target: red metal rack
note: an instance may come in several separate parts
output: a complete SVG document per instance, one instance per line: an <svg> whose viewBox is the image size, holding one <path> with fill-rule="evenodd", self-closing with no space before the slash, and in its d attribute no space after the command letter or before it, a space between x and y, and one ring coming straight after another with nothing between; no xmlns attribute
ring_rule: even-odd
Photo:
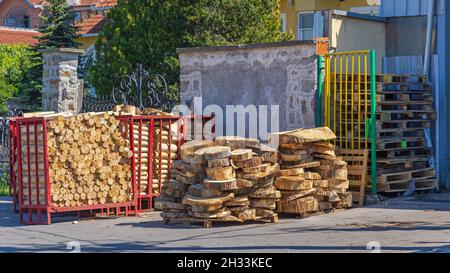
<svg viewBox="0 0 450 273"><path fill-rule="evenodd" d="M123 212L127 217L137 205L135 174L132 174L133 195L133 200L129 202L111 204L93 205L88 205L72 207L57 207L52 204L52 199L50 189L49 164L47 138L47 120L44 118L14 118L12 125L12 130L14 133L12 160L11 162L15 162L14 157L16 156L18 169L16 178L13 173L11 183L12 191L17 193L17 199L20 221L25 224L51 224L52 220L52 214L70 212L79 212L87 211L93 214L98 213L105 213L110 214L112 210L116 215ZM132 133L132 127L131 118L123 117L119 121L127 124L130 129L128 133ZM42 138L43 147L39 147L38 140ZM134 156L131 159L131 168L134 169ZM22 139L26 139L25 149L23 149L22 143ZM39 161L44 163L43 169L39 165ZM11 170L14 174L14 165L11 163ZM26 167L25 176L22 172L24 167ZM28 193L28 198L25 198L24 191ZM31 171L32 164L34 164L35 170ZM35 140L33 141L30 145L30 140Z"/></svg>
<svg viewBox="0 0 450 273"><path fill-rule="evenodd" d="M10 190L10 194L13 198L13 208L14 212L18 212L18 208L17 207L18 203L17 196L17 180L16 173L14 169L16 165L17 159L17 129L16 125L15 120L13 117L9 122L9 158L10 162L9 175L10 182L9 184Z"/></svg>
<svg viewBox="0 0 450 273"><path fill-rule="evenodd" d="M159 196L162 190L163 180L162 165L163 153L162 149L155 149L155 147L161 147L163 143L163 133L155 140L155 130L162 131L164 127L168 132L167 138L170 156L173 142L171 133L176 132L177 159L180 159L180 147L185 142L191 140L190 130L194 121L201 120L202 132L205 124L210 123L214 139L215 127L215 117L211 116L128 116L115 117L123 124L127 124L128 132L124 132L124 137L130 140L130 149L134 152L131 160L133 201L124 203L61 208L53 206L50 189L50 185L47 138L47 120L43 118L11 118L10 123L10 189L14 199L14 208L19 214L21 223L28 224L52 224L52 214L71 212L79 214L86 211L91 214L122 215L126 216L146 211L153 210L153 199ZM168 156L167 180L170 180L170 167L173 160ZM159 165L156 171L152 167L155 158L159 158ZM158 189L154 192L153 187L154 178L158 180ZM39 159L44 162L44 170L39 170ZM38 138L43 140L44 147L38 148ZM28 199L24 201L24 187L28 190ZM143 141L148 141L148 149L144 152ZM147 172L147 181L141 180L143 172ZM22 150L22 139L26 140L26 150ZM148 158L147 162L141 161L146 151ZM36 164L34 173L30 172L32 164ZM27 174L23 176L24 162L26 166ZM148 127L148 134L143 134L143 128ZM145 181L148 185L146 190L142 191ZM46 191L42 199L40 196L42 191ZM34 140L34 144L30 144L30 140ZM37 196L33 201L31 196Z"/></svg>

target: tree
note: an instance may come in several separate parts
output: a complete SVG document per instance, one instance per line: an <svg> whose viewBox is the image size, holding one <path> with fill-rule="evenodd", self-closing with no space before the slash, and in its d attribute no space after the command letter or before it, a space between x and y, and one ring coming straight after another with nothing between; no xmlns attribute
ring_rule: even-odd
<svg viewBox="0 0 450 273"><path fill-rule="evenodd" d="M39 42L36 49L55 48L76 48L82 44L79 43L75 40L81 36L78 33L78 28L73 23L76 16L75 13L70 12L69 7L67 4L66 0L48 0L42 17L41 18L42 26L39 30L43 35L39 38Z"/></svg>
<svg viewBox="0 0 450 273"><path fill-rule="evenodd" d="M169 83L173 97L178 98L179 63L176 48L219 45L243 44L280 41L287 38L280 33L280 17L278 0L143 0L139 1L119 0L117 5L107 14L107 20L96 44L97 54L96 63L89 72L89 79L99 94L109 94L114 86L117 86L122 78L133 71L137 64L141 64L152 73L157 73L163 75Z"/></svg>
<svg viewBox="0 0 450 273"><path fill-rule="evenodd" d="M10 45L0 45L0 114L5 115L8 110L7 103L8 99L18 95L19 91L23 89L24 80L29 71L35 65L31 48L26 46Z"/></svg>
<svg viewBox="0 0 450 273"><path fill-rule="evenodd" d="M79 36L77 27L73 23L76 15L69 10L66 0L47 0L44 11L41 17L41 26L39 32L43 34L38 39L39 42L33 48L33 53L31 56L34 65L29 71L24 79L24 83L20 93L21 97L28 101L32 110L39 110L41 106L42 88L42 63L43 65L42 57L38 50L52 48L76 48L82 44L75 41Z"/></svg>

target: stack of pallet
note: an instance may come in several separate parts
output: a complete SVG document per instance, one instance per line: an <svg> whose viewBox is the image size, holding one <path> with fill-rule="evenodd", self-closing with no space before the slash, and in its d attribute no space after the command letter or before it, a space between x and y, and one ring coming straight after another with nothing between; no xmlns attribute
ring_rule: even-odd
<svg viewBox="0 0 450 273"><path fill-rule="evenodd" d="M425 129L430 128L433 117L434 119L432 86L427 83L426 77L417 76L379 75L377 79L377 174L378 191L383 192L404 192L412 182L416 191L433 189L437 186L434 166L430 165L432 154L432 149L427 140Z"/></svg>
<svg viewBox="0 0 450 273"><path fill-rule="evenodd" d="M248 144L272 161L277 154L274 150L266 151L260 147L258 141L234 137L232 138L220 138L215 143L211 141L193 141L183 144L180 149L183 162L178 162L173 166L177 173L175 180L189 186L182 201L190 217L170 217L174 216L182 216L182 214L173 215L166 213L170 210L165 209L162 215L166 223L171 221L202 222L207 226L211 226L213 222L241 222L257 220L263 218L276 222L275 206L280 194L273 186L273 178L278 165L265 160L258 154L254 153L252 149L242 149Z"/></svg>
<svg viewBox="0 0 450 273"><path fill-rule="evenodd" d="M127 143L120 132L125 130L115 118L106 113L98 114L91 113L70 117L59 116L49 121L47 127L48 131L47 138L51 202L55 207L76 207L88 205L110 204L121 203L131 201L132 197L130 159L132 154ZM25 204L32 203L44 204L46 195L43 136L42 125L36 127L21 127L22 178L23 182L22 187ZM39 185L39 195L35 193Z"/></svg>
<svg viewBox="0 0 450 273"><path fill-rule="evenodd" d="M335 135L327 127L307 130L302 129L288 132L279 133L272 135L272 142L276 138L280 148L281 168L276 174L275 187L281 191L281 199L278 203L278 213L295 214L303 217L308 214L320 211L325 211L335 208L344 208L351 207L351 194L347 193L348 184L346 168L346 163L336 157L334 150L334 146L325 142L335 139Z"/></svg>

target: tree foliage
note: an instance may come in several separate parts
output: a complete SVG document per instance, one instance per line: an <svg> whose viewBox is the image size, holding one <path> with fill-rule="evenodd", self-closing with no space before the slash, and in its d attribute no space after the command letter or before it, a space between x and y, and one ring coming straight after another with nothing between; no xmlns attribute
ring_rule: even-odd
<svg viewBox="0 0 450 273"><path fill-rule="evenodd" d="M77 27L73 23L76 15L69 10L66 0L48 0L43 15L41 18L41 26L39 30L43 35L39 38L39 42L37 46L38 49L53 48L76 48L82 44L75 41L79 36Z"/></svg>
<svg viewBox="0 0 450 273"><path fill-rule="evenodd" d="M0 114L4 115L8 112L7 103L8 99L17 96L24 86L26 76L35 65L35 61L33 58L33 52L30 47L24 46L0 45Z"/></svg>
<svg viewBox="0 0 450 273"><path fill-rule="evenodd" d="M41 26L38 31L43 35L37 39L40 41L34 46L30 57L32 60L33 65L26 75L19 96L29 103L30 109L36 111L40 109L42 104L42 67L43 63L42 56L38 50L52 48L76 48L81 44L75 41L79 37L77 27L73 25L75 14L69 10L66 0L48 0L41 18Z"/></svg>
<svg viewBox="0 0 450 273"><path fill-rule="evenodd" d="M177 97L179 70L179 62L176 52L177 48L219 45L244 44L280 41L289 37L283 37L280 31L280 18L278 0L142 0L138 1L126 0L119 0L117 5L108 14L106 23L96 44L97 54L96 64L90 69L89 78L99 94L109 94L114 86L117 86L122 78L133 71L137 64L141 64L152 73L157 73L163 75L170 85L173 96Z"/></svg>

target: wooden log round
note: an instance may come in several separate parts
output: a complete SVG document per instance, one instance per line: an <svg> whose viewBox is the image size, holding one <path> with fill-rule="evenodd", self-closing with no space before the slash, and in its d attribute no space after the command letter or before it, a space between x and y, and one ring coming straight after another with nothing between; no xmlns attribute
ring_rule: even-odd
<svg viewBox="0 0 450 273"><path fill-rule="evenodd" d="M220 191L228 191L238 189L236 182L236 179L224 180L221 181L217 180L211 180L206 179L202 181L204 182L203 183L205 187L205 188Z"/></svg>
<svg viewBox="0 0 450 273"><path fill-rule="evenodd" d="M214 142L209 140L195 140L197 141L192 141L184 143L180 148L180 151L182 159L187 163L189 163L188 159L192 156L195 151L206 147L210 147L214 145Z"/></svg>
<svg viewBox="0 0 450 273"><path fill-rule="evenodd" d="M220 181L227 180L231 180L235 178L235 171L233 167L229 166L230 167L209 168L205 168L206 174L209 180L216 180Z"/></svg>
<svg viewBox="0 0 450 273"><path fill-rule="evenodd" d="M275 175L276 177L287 176L300 176L304 174L304 169L302 168L296 168L292 169L278 170Z"/></svg>
<svg viewBox="0 0 450 273"><path fill-rule="evenodd" d="M243 161L239 161L235 162L233 160L233 164L238 168L248 168L255 167L259 166L263 164L262 158L258 156L256 156L248 160Z"/></svg>
<svg viewBox="0 0 450 273"><path fill-rule="evenodd" d="M227 146L212 146L205 149L204 154L205 161L206 160L214 160L228 158L231 156L231 148Z"/></svg>
<svg viewBox="0 0 450 273"><path fill-rule="evenodd" d="M275 185L277 189L284 190L308 190L313 188L313 181L309 180L305 180L304 178L300 177L279 177L275 179Z"/></svg>
<svg viewBox="0 0 450 273"><path fill-rule="evenodd" d="M251 159L253 156L253 151L250 149L238 149L231 152L231 159L236 162L239 161L243 161Z"/></svg>
<svg viewBox="0 0 450 273"><path fill-rule="evenodd" d="M234 194L232 193L225 193L218 197L212 198L195 197L191 195L187 194L183 199L183 204L191 205L192 206L201 205L206 206L221 205L226 202L234 198Z"/></svg>
<svg viewBox="0 0 450 273"><path fill-rule="evenodd" d="M212 212L202 213L191 211L188 212L189 215L196 218L207 219L219 219L231 216L231 211L227 210L220 212Z"/></svg>
<svg viewBox="0 0 450 273"><path fill-rule="evenodd" d="M230 162L231 161L227 158L222 159L212 160L207 161L208 168L214 168L227 167L231 165Z"/></svg>

